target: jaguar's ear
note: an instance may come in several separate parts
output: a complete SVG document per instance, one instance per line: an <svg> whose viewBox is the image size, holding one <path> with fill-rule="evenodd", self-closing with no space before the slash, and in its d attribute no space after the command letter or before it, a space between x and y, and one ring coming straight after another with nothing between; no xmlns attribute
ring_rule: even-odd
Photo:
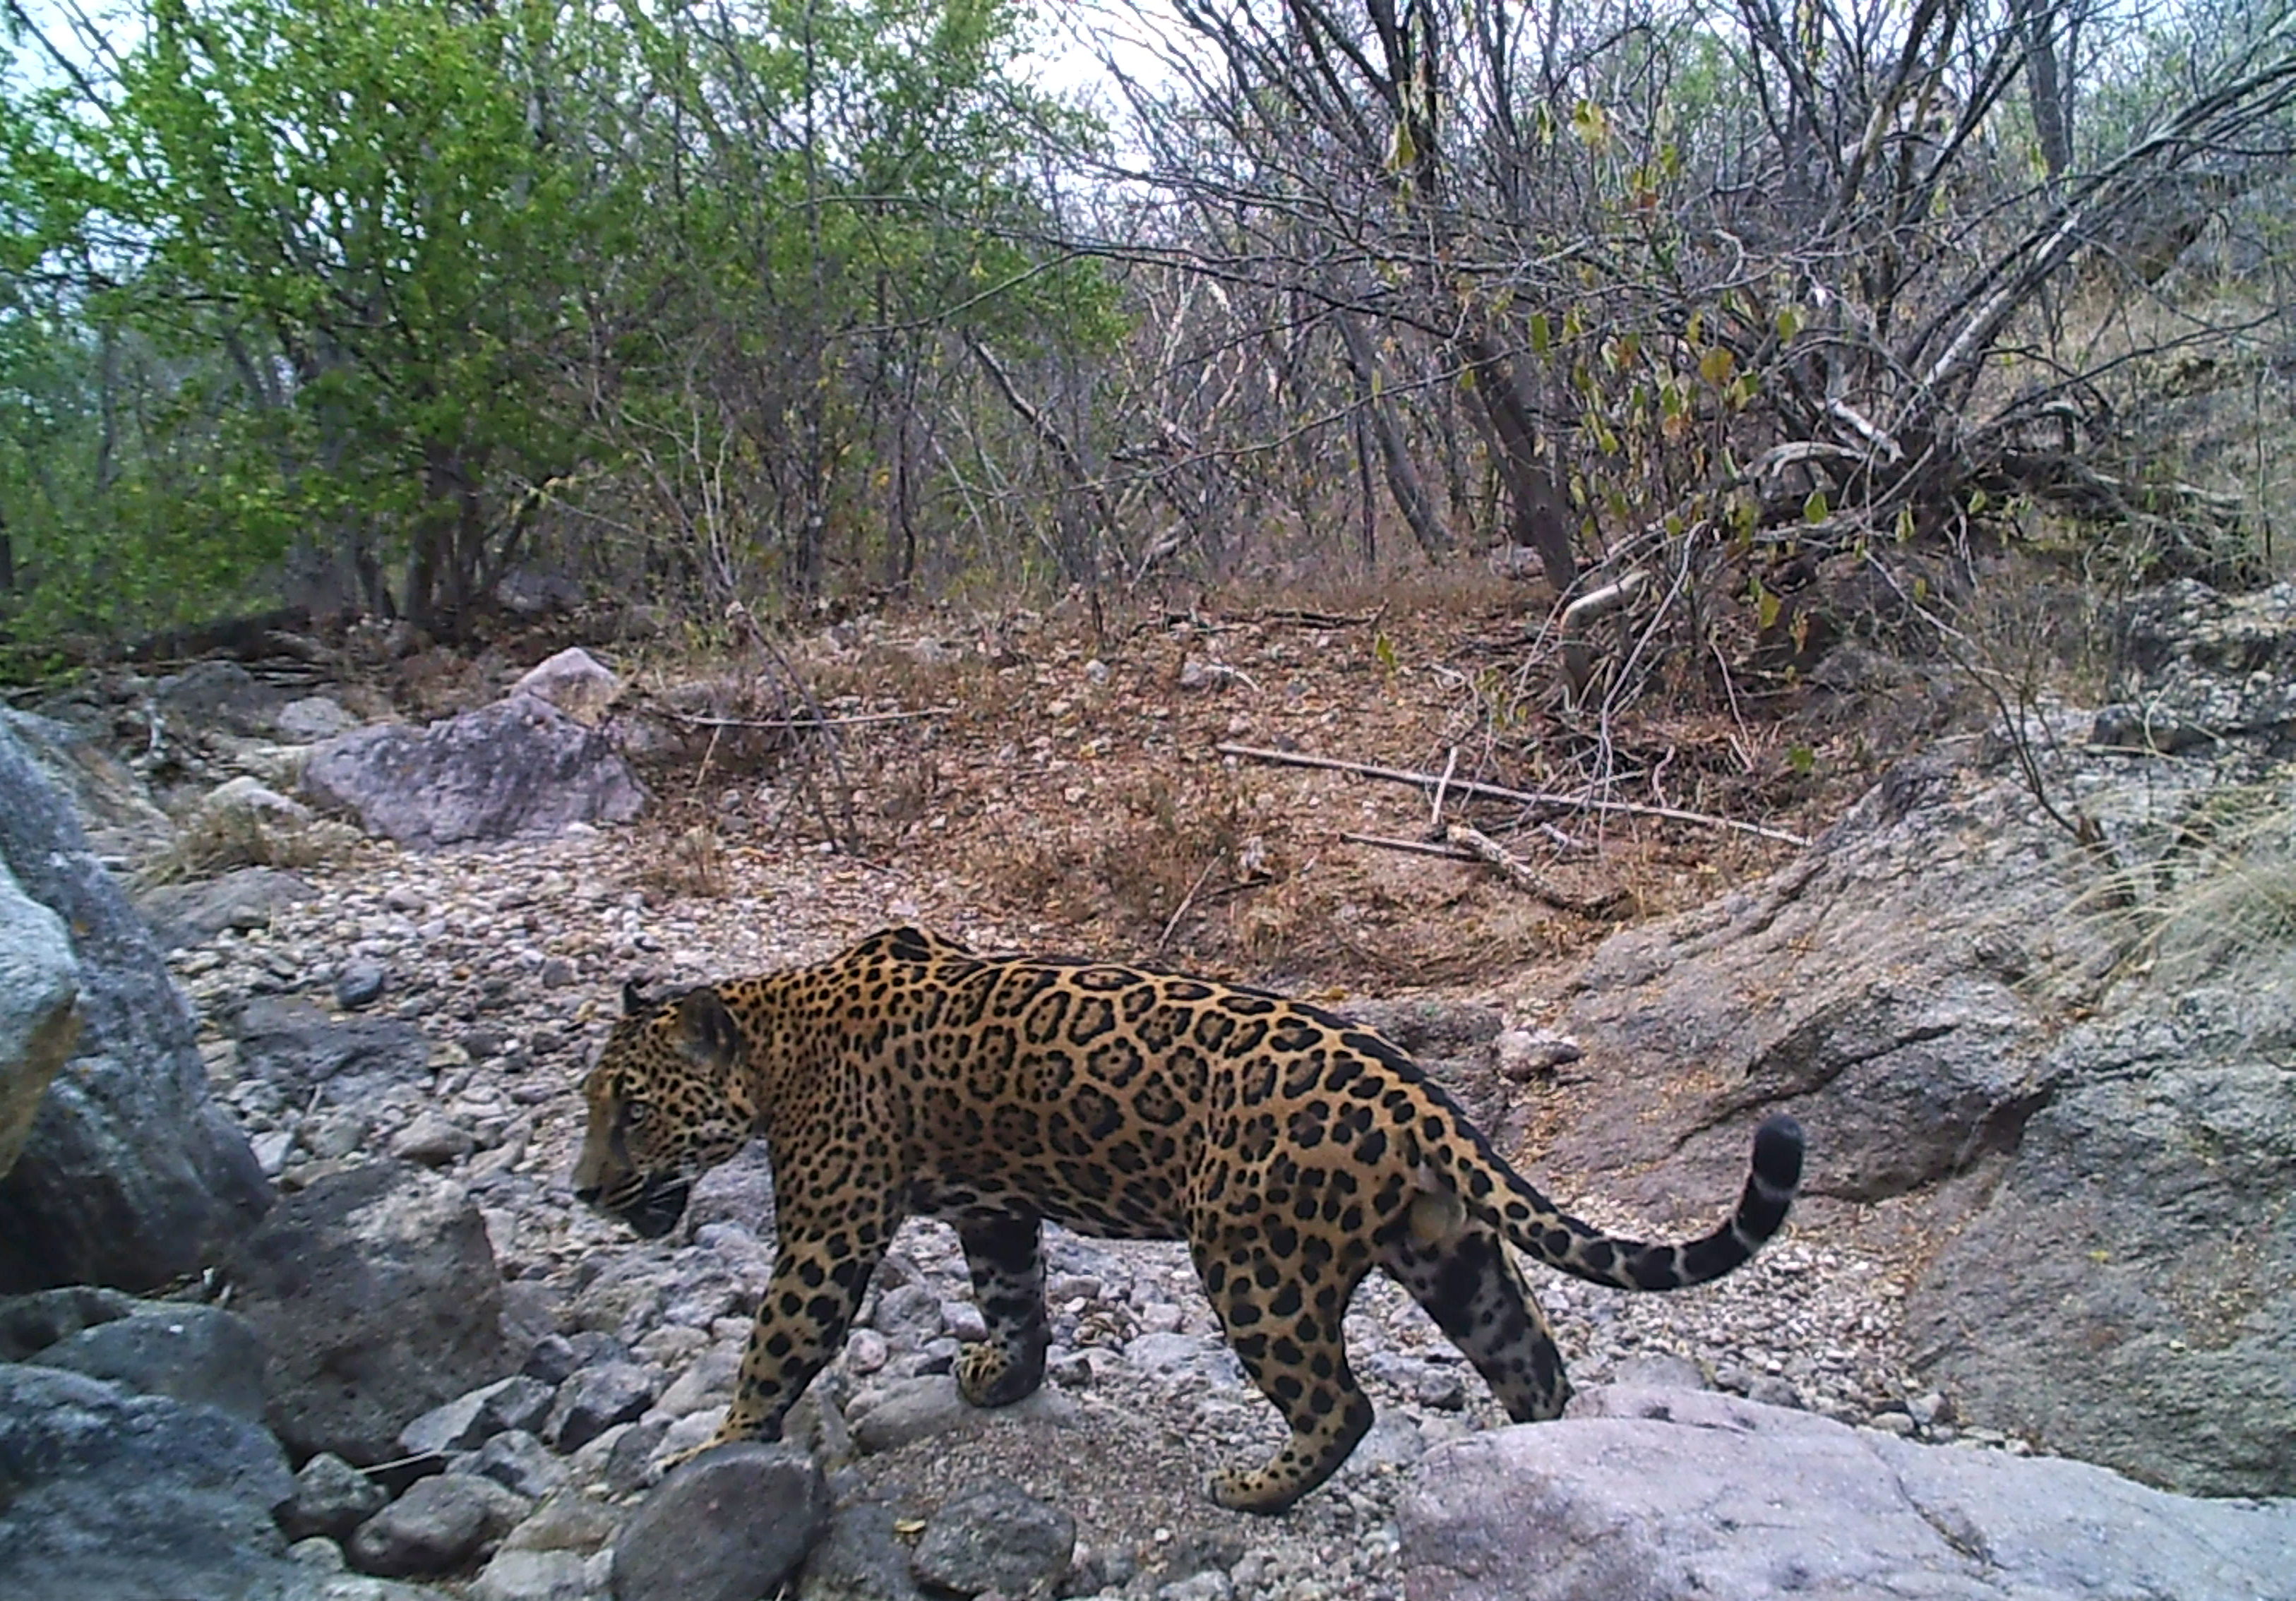
<svg viewBox="0 0 2296 1601"><path fill-rule="evenodd" d="M622 990L622 1000L625 1017L636 1017L643 1015L649 1008L644 998L640 980L634 977L626 981Z"/></svg>
<svg viewBox="0 0 2296 1601"><path fill-rule="evenodd" d="M717 992L707 987L688 992L678 1003L679 1036L685 1054L698 1063L724 1070L733 1066L740 1056L741 1041L738 1025Z"/></svg>

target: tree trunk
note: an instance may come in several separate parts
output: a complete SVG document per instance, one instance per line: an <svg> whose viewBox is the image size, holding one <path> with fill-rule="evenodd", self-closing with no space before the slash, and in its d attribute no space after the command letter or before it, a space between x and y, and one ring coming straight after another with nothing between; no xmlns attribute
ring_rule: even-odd
<svg viewBox="0 0 2296 1601"><path fill-rule="evenodd" d="M1456 341L1475 380L1474 392L1491 425L1497 446L1495 463L1509 492L1511 543L1537 551L1544 573L1558 596L1569 593L1578 575L1566 507L1541 453L1529 410L1518 390L1511 360L1498 352L1486 334L1470 331Z"/></svg>
<svg viewBox="0 0 2296 1601"><path fill-rule="evenodd" d="M2047 178L2053 185L2070 167L2072 159L2071 105L2069 85L2064 79L2059 53L2059 33L2056 0L2020 0L2018 20L2025 39L2030 109Z"/></svg>
<svg viewBox="0 0 2296 1601"><path fill-rule="evenodd" d="M1432 560L1447 554L1451 542L1435 514L1393 410L1380 393L1376 379L1376 353L1356 315L1342 309L1333 314L1357 387L1358 404L1379 445L1388 488L1423 551Z"/></svg>

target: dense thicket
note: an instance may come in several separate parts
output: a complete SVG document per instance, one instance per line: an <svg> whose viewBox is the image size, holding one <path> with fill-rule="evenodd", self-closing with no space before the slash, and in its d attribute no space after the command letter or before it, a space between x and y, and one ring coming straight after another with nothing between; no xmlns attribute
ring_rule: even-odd
<svg viewBox="0 0 2296 1601"><path fill-rule="evenodd" d="M2093 0L1615 0L1545 9L1488 0L1177 0L1088 12L977 0L634 0L585 9L536 0L149 0L127 36L10 2L12 59L0 113L0 626L20 649L286 597L456 629L521 566L618 596L771 610L827 591L1127 584L1153 571L1215 578L1303 558L1337 566L1512 543L1566 594L1627 584L1693 630L1720 603L1771 624L1793 571L1897 542L1968 551L1976 535L2104 527L2142 563L2251 564L2285 495L2287 182L2296 35L2271 0L2147 13ZM2234 377L2235 421L2169 408Z"/></svg>

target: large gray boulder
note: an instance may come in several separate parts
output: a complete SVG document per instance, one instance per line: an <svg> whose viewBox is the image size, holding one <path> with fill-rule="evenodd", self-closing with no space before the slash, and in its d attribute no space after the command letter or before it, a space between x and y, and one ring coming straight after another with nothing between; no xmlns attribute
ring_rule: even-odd
<svg viewBox="0 0 2296 1601"><path fill-rule="evenodd" d="M199 1266L213 1245L244 1229L269 1203L269 1190L243 1136L211 1100L189 1009L173 984L149 931L91 851L68 802L46 780L12 732L0 727L0 860L27 896L56 914L67 929L79 973L79 1033L71 1056L50 1082L14 1166L0 1180L0 1294L78 1281L146 1288Z"/></svg>
<svg viewBox="0 0 2296 1601"><path fill-rule="evenodd" d="M613 1601L738 1601L772 1594L798 1567L829 1517L830 1499L822 1471L810 1457L789 1445L743 1443L718 1448L682 1467L651 1495L625 1525L615 1543L611 1582Z"/></svg>
<svg viewBox="0 0 2296 1601"><path fill-rule="evenodd" d="M141 1394L163 1396L188 1405L213 1408L260 1425L266 1413L263 1347L244 1319L212 1305L135 1302L128 1315L95 1323L37 1352L27 1360L33 1364L72 1370L122 1385Z"/></svg>
<svg viewBox="0 0 2296 1601"><path fill-rule="evenodd" d="M53 911L25 895L4 863L0 863L0 1175L4 1177L22 1148L50 1081L71 1051L78 1036L78 969L64 924Z"/></svg>
<svg viewBox="0 0 2296 1601"><path fill-rule="evenodd" d="M445 1601L438 1592L393 1581L308 1566L290 1558L274 1514L294 1488L278 1444L259 1425L217 1410L128 1392L80 1374L44 1368L0 1365L0 1595L15 1601Z"/></svg>
<svg viewBox="0 0 2296 1601"><path fill-rule="evenodd" d="M242 737L259 737L273 732L279 710L295 698L292 691L259 678L238 662L218 659L194 662L181 672L162 676L153 683L151 698L154 710L167 722L196 729L217 729Z"/></svg>
<svg viewBox="0 0 2296 1601"><path fill-rule="evenodd" d="M2219 766L2088 738L2094 719L2069 712L2034 730L2034 756L2058 812L2088 820L2090 843L2048 817L2000 742L1971 743L1900 765L1789 868L1694 912L1615 935L1588 962L1561 1027L1586 1045L1564 1130L1543 1156L1685 1226L1734 1188L1751 1122L1776 1105L1796 1111L1809 1132L1808 1214L1892 1199L1891 1226L1925 1230L1941 1243L1905 1305L1915 1367L1971 1424L2011 1432L2185 1493L2296 1493L2296 1213L2286 1205L2296 1175L2296 955L2286 938L2244 935L2241 900L2282 881L2296 779L2248 739L2272 723L2278 689L2244 680L2237 693L2185 684L2192 716L2222 719ZM2223 649L2157 649L2173 676L2217 658L2283 660L2251 636L2296 622L2272 595L2219 609L2182 592L2173 615L2205 614ZM2279 858L2243 862L2219 818L2281 818Z"/></svg>
<svg viewBox="0 0 2296 1601"><path fill-rule="evenodd" d="M292 1482L281 1448L259 1425L217 1409L140 1394L84 1375L48 1367L0 1365L0 1593L15 1601L112 1601L132 1597L215 1597L256 1592L283 1578L284 1545L271 1512L291 1494Z"/></svg>
<svg viewBox="0 0 2296 1601"><path fill-rule="evenodd" d="M2250 1601L2288 1593L2296 1540L2296 1501L2219 1503L2168 1495L2085 1463L1917 1443L1712 1393L1619 1388L1585 1393L1562 1420L1473 1434L1432 1450L1418 1465L1399 1510L1405 1592L1414 1601L1763 1601L1789 1596L1936 1597L1939 1601L2082 1601L2090 1597L2175 1597L2179 1601Z"/></svg>
<svg viewBox="0 0 2296 1601"><path fill-rule="evenodd" d="M316 802L353 813L368 832L422 848L469 841L552 836L571 824L627 821L644 810L647 793L605 736L535 694L515 693L497 702L418 730L395 724L361 728L330 740L314 750L302 777L303 789Z"/></svg>
<svg viewBox="0 0 2296 1601"><path fill-rule="evenodd" d="M427 1080L432 1047L429 1039L415 1025L390 1018L336 1017L306 1000L284 997L256 997L242 1006L234 1021L242 1074L272 1084L291 1101L305 1102L319 1090L329 1106L359 1107L396 1085Z"/></svg>
<svg viewBox="0 0 2296 1601"><path fill-rule="evenodd" d="M136 905L151 923L155 940L168 952L205 941L226 929L244 929L268 927L275 908L311 898L316 892L310 883L291 872L262 865L234 869L213 879L149 886L137 893Z"/></svg>
<svg viewBox="0 0 2296 1601"><path fill-rule="evenodd" d="M362 1467L395 1457L398 1434L410 1421L444 1402L512 1373L517 1365L501 1334L501 1282L480 1215L457 1185L397 1163L374 1163L326 1177L283 1200L261 1226L237 1243L223 1264L234 1290L233 1308L254 1327L270 1355L266 1375L271 1426L299 1459L324 1450Z"/></svg>

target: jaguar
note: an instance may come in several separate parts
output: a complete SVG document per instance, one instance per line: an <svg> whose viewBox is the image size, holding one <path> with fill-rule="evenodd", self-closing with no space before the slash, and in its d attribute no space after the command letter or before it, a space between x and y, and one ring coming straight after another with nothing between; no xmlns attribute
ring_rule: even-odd
<svg viewBox="0 0 2296 1601"><path fill-rule="evenodd" d="M1183 1239L1234 1354L1291 1430L1272 1460L1214 1478L1214 1499L1238 1511L1277 1514L1330 1478L1372 1425L1374 1409L1349 1368L1341 1322L1360 1281L1380 1268L1418 1301L1517 1422L1554 1418L1571 1393L1560 1352L1507 1246L1565 1274L1628 1291L1661 1291L1706 1284L1742 1265L1784 1226L1800 1180L1805 1138L1791 1115L1761 1125L1735 1211L1710 1233L1680 1245L1612 1237L1568 1214L1513 1171L1438 1084L1386 1038L1330 1011L1271 992L1176 973L1081 960L982 953L915 927L882 929L822 963L648 997L636 982L584 1085L587 1129L573 1180L577 1197L652 1238L676 1228L697 1176L762 1136L775 1180L776 1255L723 1425L705 1445L778 1438L784 1414L842 1344L871 1278L906 1217L939 1216L955 1227L988 1337L961 1349L955 1376L963 1398L980 1408L1014 1403L1040 1386L1049 1348L1043 1225L1123 1239Z"/></svg>

